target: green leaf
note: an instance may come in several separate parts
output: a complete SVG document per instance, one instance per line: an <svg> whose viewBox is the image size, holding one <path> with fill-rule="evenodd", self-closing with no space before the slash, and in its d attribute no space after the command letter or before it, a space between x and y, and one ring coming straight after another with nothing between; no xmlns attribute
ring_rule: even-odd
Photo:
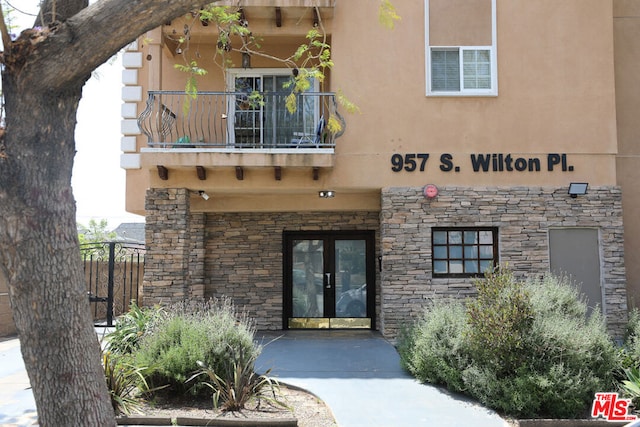
<svg viewBox="0 0 640 427"><path fill-rule="evenodd" d="M340 121L333 115L331 115L328 120L327 123L327 129L330 133L335 134L341 131L342 129L342 125Z"/></svg>
<svg viewBox="0 0 640 427"><path fill-rule="evenodd" d="M299 60L305 52L307 52L309 48L308 49L308 45L300 45L294 54L293 57L295 60Z"/></svg>
<svg viewBox="0 0 640 427"><path fill-rule="evenodd" d="M255 91L252 91L248 98L249 103L252 108L261 107L265 105L264 98L262 94L258 91L254 90Z"/></svg>
<svg viewBox="0 0 640 427"><path fill-rule="evenodd" d="M286 98L285 104L288 111L292 114L296 111L297 107L297 99L295 93L291 92Z"/></svg>
<svg viewBox="0 0 640 427"><path fill-rule="evenodd" d="M394 29L396 21L399 21L401 18L396 12L395 8L390 0L381 0L379 8L379 21L381 25L388 29Z"/></svg>
<svg viewBox="0 0 640 427"><path fill-rule="evenodd" d="M353 113L360 112L360 108L354 103L352 102L339 90L336 95L338 103L344 107L349 113Z"/></svg>
<svg viewBox="0 0 640 427"><path fill-rule="evenodd" d="M318 29L314 28L315 29L312 29L307 33L306 38L310 40L313 40L319 37L320 37L320 33Z"/></svg>

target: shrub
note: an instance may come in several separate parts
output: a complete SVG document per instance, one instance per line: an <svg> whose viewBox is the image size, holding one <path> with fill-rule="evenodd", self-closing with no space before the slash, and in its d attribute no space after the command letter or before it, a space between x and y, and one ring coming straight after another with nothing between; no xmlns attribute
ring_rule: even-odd
<svg viewBox="0 0 640 427"><path fill-rule="evenodd" d="M640 406L640 312L636 307L629 312L629 317L623 345L620 351L620 370L616 372L618 381L618 387L620 392L624 397L632 399L635 413L638 413Z"/></svg>
<svg viewBox="0 0 640 427"><path fill-rule="evenodd" d="M478 293L477 298L469 302L467 308L467 322L469 326L467 330L466 342L472 358L483 365L490 365L491 369L499 376L507 375L522 365L527 357L526 350L526 341L531 331L534 316L529 294L522 283L515 281L511 272L505 269L497 269L486 274L485 279L476 282Z"/></svg>
<svg viewBox="0 0 640 427"><path fill-rule="evenodd" d="M219 408L223 411L238 411L244 409L246 404L253 399L257 399L259 406L262 399L273 406L288 407L280 398L279 382L269 377L270 369L263 375L257 375L254 370L255 362L255 357L247 358L241 353L234 355L233 371L232 375L226 378L222 377L213 369L200 361L196 362L201 369L187 381L198 380L213 391L212 400L214 409ZM208 378L202 380L203 375Z"/></svg>
<svg viewBox="0 0 640 427"><path fill-rule="evenodd" d="M532 282L527 285L531 292L536 317L532 333L533 343L537 354L543 355L542 362L561 363L569 369L582 374L584 380L592 383L592 387L601 389L596 391L606 390L611 388L613 378L612 373L618 364L617 350L606 329L606 323L598 306L587 316L587 305L579 290L565 278L549 276L541 280ZM594 398L592 392L588 399Z"/></svg>
<svg viewBox="0 0 640 427"><path fill-rule="evenodd" d="M115 354L105 349L102 353L102 362L105 373L105 377L111 400L112 406L116 415L121 414L129 414L139 409L140 405L140 393L148 392L149 390L142 374L143 368L137 367L129 362L129 357L119 354Z"/></svg>
<svg viewBox="0 0 640 427"><path fill-rule="evenodd" d="M623 396L632 400L634 411L637 414L640 402L640 368L636 367L631 367L623 369L624 378L619 385L620 390Z"/></svg>
<svg viewBox="0 0 640 427"><path fill-rule="evenodd" d="M463 340L466 328L464 307L460 302L452 301L448 303L435 303L430 306L416 325L403 333L399 341L399 351L404 368L421 381L437 384L443 384L455 391L462 391L464 387L462 380L462 370L469 364Z"/></svg>
<svg viewBox="0 0 640 427"><path fill-rule="evenodd" d="M424 318L417 322L408 339L410 350L405 348L401 354L406 367L419 379L442 384L453 390L463 391L487 406L514 417L540 417L571 418L583 415L589 407L595 392L612 389L613 383L612 373L618 360L615 346L607 334L604 321L598 309L587 317L587 308L577 289L564 278L551 276L519 284L508 270L501 270L487 275L484 281L478 283L478 298L468 303L463 326L457 323L454 331L449 329L450 334L460 334L459 338L449 337L441 343L443 327L441 323L447 314L460 309L439 309L426 312ZM456 357L444 357L433 348L448 347Z"/></svg>
<svg viewBox="0 0 640 427"><path fill-rule="evenodd" d="M199 367L198 361L202 362L224 378L232 377L237 354L241 355L248 360L257 357L259 350L254 344L254 328L252 322L244 315L237 313L230 300L191 301L167 307L161 321L155 322L140 342L139 348L135 353L136 365L151 367L147 375L147 381L154 386L168 385L171 390L181 393L188 391L191 385L185 383ZM204 387L196 382L191 391L195 393L202 391Z"/></svg>
<svg viewBox="0 0 640 427"><path fill-rule="evenodd" d="M129 354L137 349L139 341L153 322L161 316L163 309L158 306L151 308L142 308L137 305L135 301L131 301L129 311L117 319L114 330L106 336L107 347L112 353Z"/></svg>
<svg viewBox="0 0 640 427"><path fill-rule="evenodd" d="M624 339L624 347L625 366L622 368L636 367L640 366L640 312L636 307L630 311L626 332Z"/></svg>

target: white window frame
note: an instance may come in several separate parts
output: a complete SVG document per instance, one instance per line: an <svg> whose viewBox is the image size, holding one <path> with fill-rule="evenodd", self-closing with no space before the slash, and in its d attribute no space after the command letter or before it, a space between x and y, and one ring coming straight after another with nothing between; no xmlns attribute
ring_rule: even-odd
<svg viewBox="0 0 640 427"><path fill-rule="evenodd" d="M425 0L425 72L426 96L466 97L471 96L498 96L497 57L497 27L496 0L491 0L492 4L492 45L486 46L435 46L430 45L429 26L429 0ZM460 91L438 91L432 89L431 54L433 50L459 49L460 73ZM464 89L464 75L463 50L489 50L490 56L491 87L488 89Z"/></svg>
<svg viewBox="0 0 640 427"><path fill-rule="evenodd" d="M285 68L246 68L248 69L240 68L231 68L227 70L227 87L229 91L235 91L235 77L259 77L261 78L266 75L291 76L291 69Z"/></svg>

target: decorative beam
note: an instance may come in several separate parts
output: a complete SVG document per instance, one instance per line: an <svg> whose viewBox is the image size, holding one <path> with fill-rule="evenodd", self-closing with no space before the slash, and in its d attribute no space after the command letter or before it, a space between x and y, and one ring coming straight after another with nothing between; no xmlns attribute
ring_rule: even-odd
<svg viewBox="0 0 640 427"><path fill-rule="evenodd" d="M158 174L160 179L163 180L168 180L168 170L165 166L159 165L157 165Z"/></svg>
<svg viewBox="0 0 640 427"><path fill-rule="evenodd" d="M282 25L282 15L281 8L276 6L275 11L276 25L279 29Z"/></svg>
<svg viewBox="0 0 640 427"><path fill-rule="evenodd" d="M198 176L199 180L206 180L206 169L202 166L196 166L197 178Z"/></svg>
<svg viewBox="0 0 640 427"><path fill-rule="evenodd" d="M237 180L243 180L244 178L244 172L242 167L240 166L236 166L236 176Z"/></svg>
<svg viewBox="0 0 640 427"><path fill-rule="evenodd" d="M280 181L282 178L282 169L280 166L276 166L274 169L275 179L276 181Z"/></svg>
<svg viewBox="0 0 640 427"><path fill-rule="evenodd" d="M319 180L319 173L320 169L318 167L314 167L313 170L313 180L315 181Z"/></svg>

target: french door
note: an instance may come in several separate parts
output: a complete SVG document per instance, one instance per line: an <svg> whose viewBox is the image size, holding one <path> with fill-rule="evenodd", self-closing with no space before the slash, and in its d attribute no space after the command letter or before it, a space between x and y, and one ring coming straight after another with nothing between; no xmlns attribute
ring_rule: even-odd
<svg viewBox="0 0 640 427"><path fill-rule="evenodd" d="M284 232L284 328L375 328L375 289L374 232Z"/></svg>
<svg viewBox="0 0 640 427"><path fill-rule="evenodd" d="M230 79L229 84L235 94L229 106L231 120L228 120L230 144L236 147L247 148L289 148L295 145L304 135L313 135L319 120L319 98L315 96L303 96L299 94L296 98L296 109L290 112L287 108L287 97L291 91L287 86L292 83L291 71L287 69L259 69L239 70L229 70ZM313 79L307 92L316 92L319 84Z"/></svg>

